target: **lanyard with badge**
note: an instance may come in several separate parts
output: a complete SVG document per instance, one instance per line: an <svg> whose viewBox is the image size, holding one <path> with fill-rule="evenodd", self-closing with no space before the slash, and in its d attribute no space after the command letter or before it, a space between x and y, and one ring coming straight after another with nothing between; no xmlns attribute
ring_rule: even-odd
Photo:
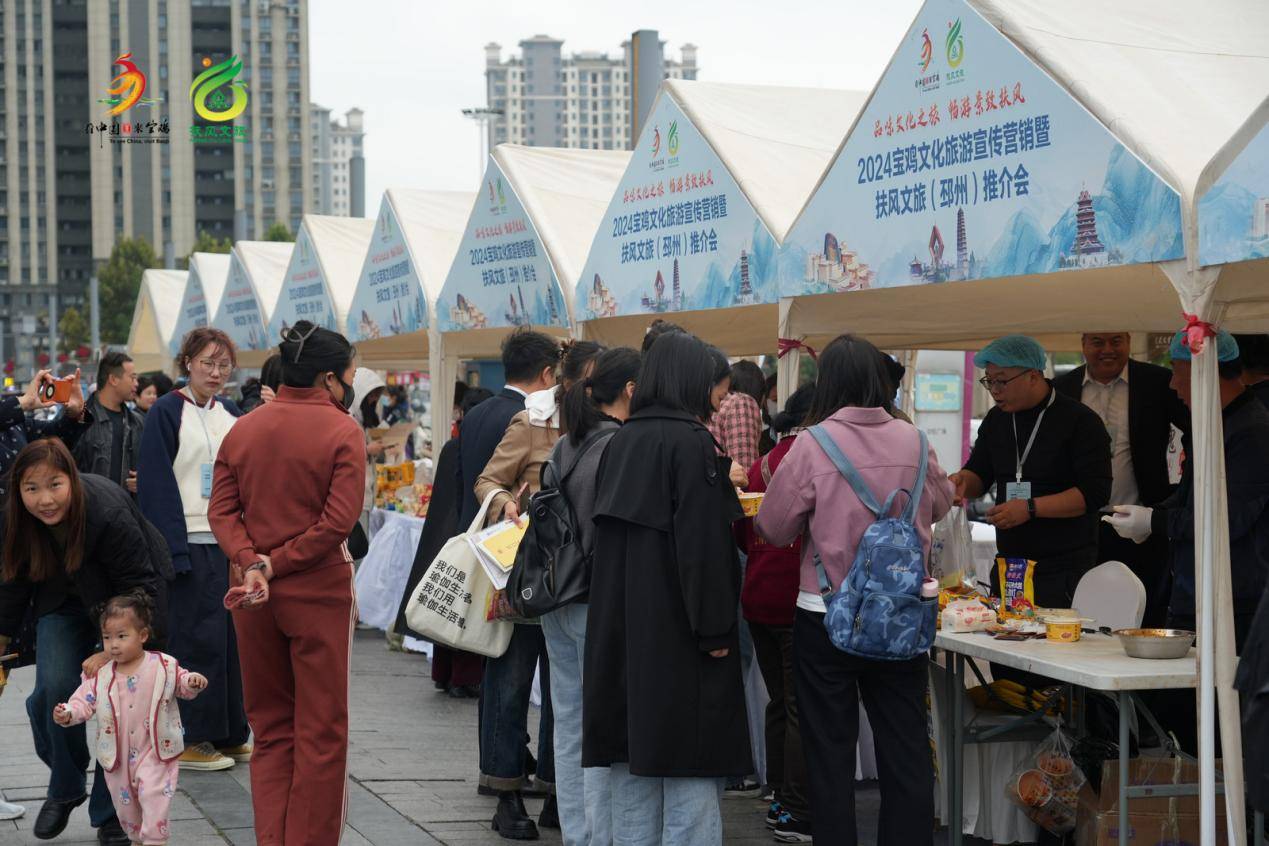
<svg viewBox="0 0 1269 846"><path fill-rule="evenodd" d="M208 458L207 462L200 465L200 488L201 496L205 499L209 499L211 495L213 474L214 456L209 433L206 426L205 417L215 403L215 396L211 397L205 407L199 404L191 389L188 395L196 409L196 413L205 437Z"/></svg>
<svg viewBox="0 0 1269 846"><path fill-rule="evenodd" d="M1014 482L1006 484L1006 501L1032 499L1031 482L1023 482L1023 467L1033 446L1045 414L1056 398L1056 391L1051 390L1049 400L1041 411L1033 427L1026 445L1020 455L1018 451L1018 437L1016 421L1016 413L1011 415L1015 440L1016 473Z"/></svg>

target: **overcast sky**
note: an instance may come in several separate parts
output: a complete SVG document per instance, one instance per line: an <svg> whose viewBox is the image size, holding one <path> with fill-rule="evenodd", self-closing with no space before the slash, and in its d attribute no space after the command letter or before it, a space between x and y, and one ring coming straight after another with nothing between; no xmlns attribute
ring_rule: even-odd
<svg viewBox="0 0 1269 846"><path fill-rule="evenodd" d="M423 189L474 190L480 178L477 126L459 113L462 108L485 105L483 46L493 40L504 46L504 57L521 39L540 33L563 39L565 54L592 49L619 56L621 43L637 28L657 29L674 59L683 43L697 44L701 79L715 82L871 89L919 8L920 0L832 0L798 0L774 4L768 0L695 0L667 3L558 0L446 2L438 0L310 0L311 99L339 114L354 105L365 110L367 175L366 213L375 217L383 190L394 186Z"/></svg>

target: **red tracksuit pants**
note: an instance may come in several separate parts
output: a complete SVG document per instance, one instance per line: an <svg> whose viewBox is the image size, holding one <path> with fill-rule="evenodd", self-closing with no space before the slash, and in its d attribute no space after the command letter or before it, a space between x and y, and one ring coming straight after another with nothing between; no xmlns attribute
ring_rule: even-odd
<svg viewBox="0 0 1269 846"><path fill-rule="evenodd" d="M254 751L250 765L256 841L261 846L319 846L339 844L346 817L347 793L348 697L352 632L356 617L351 564L337 564L291 574L271 582L269 600L262 609L233 611L241 662L246 713L254 735Z"/></svg>

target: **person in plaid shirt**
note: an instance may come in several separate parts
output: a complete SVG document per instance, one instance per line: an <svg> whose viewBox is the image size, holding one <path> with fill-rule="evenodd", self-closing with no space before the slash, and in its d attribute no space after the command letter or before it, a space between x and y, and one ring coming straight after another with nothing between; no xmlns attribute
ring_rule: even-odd
<svg viewBox="0 0 1269 846"><path fill-rule="evenodd" d="M722 447L722 452L744 468L750 468L759 458L759 442L762 430L761 402L766 394L765 377L759 367L751 361L742 360L730 367L730 392L723 400L720 407L708 423L709 430Z"/></svg>

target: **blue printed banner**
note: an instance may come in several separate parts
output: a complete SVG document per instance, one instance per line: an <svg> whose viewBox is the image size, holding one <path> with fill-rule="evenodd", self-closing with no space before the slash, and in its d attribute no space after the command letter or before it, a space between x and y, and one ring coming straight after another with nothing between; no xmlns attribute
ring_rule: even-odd
<svg viewBox="0 0 1269 846"><path fill-rule="evenodd" d="M269 337L278 337L283 328L304 320L334 331L339 331L334 304L330 296L315 246L306 224L302 224L296 239L294 248L277 305L271 317L269 327Z"/></svg>
<svg viewBox="0 0 1269 846"><path fill-rule="evenodd" d="M363 341L413 332L428 327L428 312L424 289L413 260L398 216L386 192L382 200L379 214L347 320L347 334L354 341Z"/></svg>
<svg viewBox="0 0 1269 846"><path fill-rule="evenodd" d="M259 301L240 256L235 251L231 256L228 284L216 320L217 326L227 333L240 349L260 350L269 346L265 334L265 322Z"/></svg>
<svg viewBox="0 0 1269 846"><path fill-rule="evenodd" d="M1203 195L1198 204L1199 261L1204 265L1220 264L1269 256L1269 125L1258 133Z"/></svg>
<svg viewBox="0 0 1269 846"><path fill-rule="evenodd" d="M621 183L600 225L575 293L575 308L581 320L636 314L690 311L776 302L780 258L775 241L719 157L670 95L663 91L649 116Z"/></svg>
<svg viewBox="0 0 1269 846"><path fill-rule="evenodd" d="M1011 276L1181 258L1183 251L1179 195L1124 146L1095 118L963 0L927 0L823 181L785 241L786 251L799 268L781 277L784 296Z"/></svg>
<svg viewBox="0 0 1269 846"><path fill-rule="evenodd" d="M455 259L447 276L436 308L438 328L443 332L454 332L472 329L528 325L568 327L567 306L559 283L544 245L511 182L495 161L491 158Z"/></svg>

